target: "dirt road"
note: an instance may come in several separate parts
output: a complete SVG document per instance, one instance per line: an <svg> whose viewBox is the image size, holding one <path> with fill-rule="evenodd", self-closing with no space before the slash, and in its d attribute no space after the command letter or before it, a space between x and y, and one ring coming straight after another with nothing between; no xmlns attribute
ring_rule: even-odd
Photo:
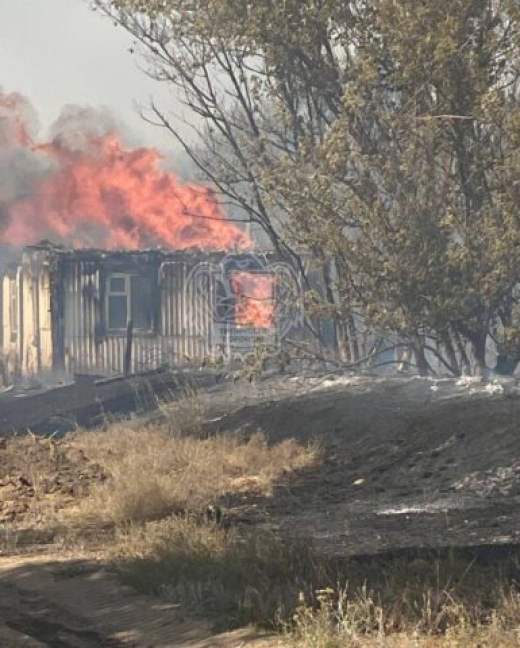
<svg viewBox="0 0 520 648"><path fill-rule="evenodd" d="M176 606L168 605L153 597L136 595L131 588L122 586L99 565L91 562L74 561L64 557L41 556L4 558L0 560L0 647L9 648L237 648L245 645L260 648L274 648L277 644L274 639L261 638L251 630L214 635L209 624L201 620L187 619Z"/></svg>

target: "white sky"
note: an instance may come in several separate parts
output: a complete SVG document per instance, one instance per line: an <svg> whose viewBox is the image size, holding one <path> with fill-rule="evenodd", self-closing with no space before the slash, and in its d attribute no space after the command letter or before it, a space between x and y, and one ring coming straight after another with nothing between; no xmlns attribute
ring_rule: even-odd
<svg viewBox="0 0 520 648"><path fill-rule="evenodd" d="M136 104L146 106L152 96L164 109L179 110L179 105L164 86L150 79L139 69L137 59L128 52L132 41L128 34L98 13L90 10L88 0L0 0L0 85L7 92L18 92L28 97L38 113L43 133L58 116L63 105L72 104L108 107L115 116L129 127L131 133L142 144L154 146L180 158L176 142L164 130L146 124L137 113Z"/></svg>

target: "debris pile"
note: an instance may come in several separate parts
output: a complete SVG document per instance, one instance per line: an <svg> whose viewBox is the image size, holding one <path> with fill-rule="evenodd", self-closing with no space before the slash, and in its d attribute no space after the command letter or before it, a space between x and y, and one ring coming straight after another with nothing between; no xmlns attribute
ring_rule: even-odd
<svg viewBox="0 0 520 648"><path fill-rule="evenodd" d="M38 511L49 506L56 510L62 509L76 500L87 495L92 484L108 478L99 464L91 462L81 449L75 447L71 441L50 439L30 435L0 439L0 523L13 522L22 522L29 517L33 520L38 517Z"/></svg>

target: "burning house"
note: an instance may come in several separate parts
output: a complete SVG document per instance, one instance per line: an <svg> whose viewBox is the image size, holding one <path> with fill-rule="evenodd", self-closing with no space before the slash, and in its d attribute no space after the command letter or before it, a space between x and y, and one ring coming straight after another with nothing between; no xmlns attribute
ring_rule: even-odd
<svg viewBox="0 0 520 648"><path fill-rule="evenodd" d="M248 253L210 252L191 249L178 251L126 251L72 250L45 244L25 248L21 261L5 272L1 285L0 336L2 347L4 381L10 382L21 376L61 375L79 373L106 375L150 370L166 364L176 366L209 358L230 359L239 354L250 352L260 338L265 344L276 345L287 326L288 314L279 308L280 269L286 269L274 256Z"/></svg>
<svg viewBox="0 0 520 648"><path fill-rule="evenodd" d="M183 180L171 171L159 151L126 143L112 117L101 111L68 105L50 130L50 138L41 142L36 136L36 112L28 100L17 93L7 94L0 89L0 247L0 330L0 355L4 377L9 383L17 376L83 373L109 374L150 369L166 363L178 365L190 360L233 355L247 351L258 337L275 344L285 320L279 309L283 270L273 256L254 253L255 243L247 227L229 217L212 188ZM59 242L60 246L33 243L48 239ZM18 260L11 264L13 251L18 251Z"/></svg>

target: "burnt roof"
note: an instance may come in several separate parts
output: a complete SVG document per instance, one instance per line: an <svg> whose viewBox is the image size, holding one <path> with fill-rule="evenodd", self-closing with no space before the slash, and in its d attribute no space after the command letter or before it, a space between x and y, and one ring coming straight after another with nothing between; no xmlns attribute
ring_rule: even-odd
<svg viewBox="0 0 520 648"><path fill-rule="evenodd" d="M278 253L253 250L212 250L200 248L188 248L180 250L169 250L161 248L130 250L110 250L90 248L67 248L63 246L54 244L49 241L43 241L37 244L24 247L24 252L47 252L56 258L82 261L123 260L153 259L162 261L189 260L203 259L208 260L220 260L223 256L238 257L259 256L269 259L281 258Z"/></svg>

